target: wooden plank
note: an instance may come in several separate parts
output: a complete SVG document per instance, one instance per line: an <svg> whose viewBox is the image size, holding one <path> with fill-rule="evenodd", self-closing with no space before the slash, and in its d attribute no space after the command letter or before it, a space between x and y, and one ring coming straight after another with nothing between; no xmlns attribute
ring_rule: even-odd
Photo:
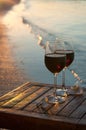
<svg viewBox="0 0 86 130"><path fill-rule="evenodd" d="M79 119L84 118L86 117L82 117L85 115L86 111L86 100L85 100L81 103L83 104L79 104L81 105L72 113L70 117L71 117L75 118L73 117L77 118L81 118Z"/></svg>
<svg viewBox="0 0 86 130"><path fill-rule="evenodd" d="M83 117L80 119L79 124L86 125L86 112ZM86 110L86 107L85 108Z"/></svg>
<svg viewBox="0 0 86 130"><path fill-rule="evenodd" d="M10 108L11 108L15 105L26 97L37 91L37 90L41 88L37 86L32 86L31 84L31 87L26 89L26 90L20 93L16 96L2 105L1 107Z"/></svg>
<svg viewBox="0 0 86 130"><path fill-rule="evenodd" d="M54 105L53 103L53 105L51 104L46 102L42 103L40 101L40 105L34 109L34 112L41 113L45 113L49 115L58 115L59 111L60 111L72 100L73 100L74 97L72 96L68 96L70 97L67 97L66 101L64 103L60 104L58 103ZM29 109L29 106L28 107Z"/></svg>
<svg viewBox="0 0 86 130"><path fill-rule="evenodd" d="M42 108L42 106L40 106L37 108L36 108L35 112L44 113L46 113L50 115L57 115L55 114L60 115L61 111L64 111L62 110L66 108L65 107L69 104L70 104L71 101L75 100L75 97L73 96L68 96L65 102L61 104L50 105L50 104L45 103L45 107L44 104ZM77 97L79 98L81 97ZM82 99L80 99L80 100L81 100ZM67 110L67 112L68 112L68 111ZM69 111L69 113L70 113L70 112ZM67 115L67 114L66 113L66 115Z"/></svg>
<svg viewBox="0 0 86 130"><path fill-rule="evenodd" d="M76 119L69 118L56 116L50 116L46 114L47 115L43 114L33 113L29 112L16 110L8 109L0 109L0 127L3 127L8 128L13 130L17 129L15 130L24 130L24 129L28 130L26 129L30 130L28 129L35 130L41 130L39 129L43 130L46 129L53 130L51 129L56 130L76 130L77 126L77 124L78 120Z"/></svg>
<svg viewBox="0 0 86 130"><path fill-rule="evenodd" d="M86 129L86 107L86 90L82 96L76 96L78 97L72 96L68 96L63 104L58 104L53 105L46 102L46 104L42 104L42 101L44 97L53 92L53 88L52 85L48 85L40 83L34 82L36 83L29 83L29 82L25 84L12 91L5 95L1 97L0 98L1 107L0 106L0 127L5 127L9 129L16 130L14 129L22 130L26 129L37 130L47 129L52 130L52 129L57 130L75 130ZM4 108L2 109L1 109L2 106Z"/></svg>
<svg viewBox="0 0 86 130"><path fill-rule="evenodd" d="M33 111L34 112L39 113L43 113L41 114L46 113L47 114L48 109L50 109L54 104L49 103L47 102L47 98L46 96L49 96L48 95L48 92L47 94L45 97L44 95L43 96L42 100L38 103ZM49 93L50 94L52 94L53 93L53 89L52 88L51 93L50 93L50 90Z"/></svg>
<svg viewBox="0 0 86 130"><path fill-rule="evenodd" d="M86 121L86 113L85 113L82 119L85 119ZM85 123L86 123L86 122L85 121Z"/></svg>
<svg viewBox="0 0 86 130"><path fill-rule="evenodd" d="M38 87L44 87L46 85L42 83L32 82L28 82L24 84L15 89L4 95L0 97L0 106L4 104L13 98L17 97L19 94L22 95L19 93L23 93L24 91L28 91L26 90L34 85ZM49 85L48 84L48 86L49 86Z"/></svg>
<svg viewBox="0 0 86 130"><path fill-rule="evenodd" d="M63 110L63 108L64 110L66 106L71 103L71 101L75 100L75 96L68 96L67 98L66 96L66 101L64 103L60 104L50 105L52 104L44 103L46 104L41 106L41 104L37 109L36 107L35 112L44 113L46 113L50 115L57 115L55 114L59 115L60 115L60 114ZM80 99L80 96L78 97L80 101L81 100L83 99ZM68 114L65 113L62 114L66 114L64 116ZM68 111L66 112L68 113ZM85 99L85 96L84 97ZM70 111L69 112L70 114Z"/></svg>
<svg viewBox="0 0 86 130"><path fill-rule="evenodd" d="M85 95L80 96L74 97L74 99L66 106L65 107L61 112L60 111L58 115L64 116L68 116L66 117L70 116L71 116L71 115L81 104L85 99ZM76 118L76 117L75 116L75 118Z"/></svg>
<svg viewBox="0 0 86 130"><path fill-rule="evenodd" d="M15 89L14 89L6 94L0 97L0 105L4 104L6 102L16 96L20 93L24 91L33 85L41 87L45 87L46 85L46 84L35 82L26 82L25 84L21 85ZM47 84L49 88L50 86L51 88L51 85Z"/></svg>
<svg viewBox="0 0 86 130"><path fill-rule="evenodd" d="M0 97L0 106L9 100L16 96L20 93L27 89L29 86L30 88L31 83L29 82L28 82L24 84L11 91L4 95Z"/></svg>
<svg viewBox="0 0 86 130"><path fill-rule="evenodd" d="M48 91L49 91L50 88L46 87L40 87L40 89L34 93L29 96L25 98L14 106L14 109L24 109L27 105L31 103L41 96Z"/></svg>
<svg viewBox="0 0 86 130"><path fill-rule="evenodd" d="M70 96L64 103L60 104L58 103L54 105L53 103L53 105L48 103L47 102L42 104L33 111L40 113L45 113L49 115L58 115L58 112L62 110L60 109L63 109L65 106L66 105L74 98Z"/></svg>
<svg viewBox="0 0 86 130"><path fill-rule="evenodd" d="M24 110L29 111L36 111L37 108L41 106L39 105L42 105L42 101L46 96L51 94L52 92L53 94L53 88L50 88L48 92L46 93L45 93L36 100L30 104L25 107Z"/></svg>
<svg viewBox="0 0 86 130"><path fill-rule="evenodd" d="M57 104L53 105L54 106L50 108L47 112L49 114L54 115L58 115L60 111L61 111L75 98L71 96L67 96L69 97L66 97L66 101L65 102L61 104Z"/></svg>

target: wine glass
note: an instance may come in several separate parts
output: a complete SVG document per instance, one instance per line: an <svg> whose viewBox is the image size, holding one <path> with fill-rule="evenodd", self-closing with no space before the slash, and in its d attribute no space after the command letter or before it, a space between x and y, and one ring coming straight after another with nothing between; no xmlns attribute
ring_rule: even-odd
<svg viewBox="0 0 86 130"><path fill-rule="evenodd" d="M62 76L62 85L63 89L61 91L60 89L60 94L59 95L63 96L64 95L65 96L65 91L67 95L66 96L69 95L82 95L83 94L83 90L80 86L80 80L76 72L75 73L73 69L72 71L69 67L72 63L74 61L75 53L73 48L71 44L69 43L71 42L68 42L64 40L64 41L61 39L57 39L56 46L57 50L56 48L56 53L63 54L67 55L66 56L66 63L64 69L63 67ZM65 70L67 69L72 73L74 77L78 79L73 86L70 87L70 89L67 89L65 83ZM61 44L61 42L64 43L64 50L59 49L61 50L59 50L58 45L58 43ZM59 91L57 90L56 92L58 96Z"/></svg>
<svg viewBox="0 0 86 130"><path fill-rule="evenodd" d="M66 59L66 55L64 54L62 54L56 53L56 43L57 42L53 41L54 42L48 41L46 45L45 52L44 60L45 64L45 65L50 72L54 75L54 90L53 94L47 96L47 102L50 103L54 104L57 103L61 103L65 101L65 98L56 94L57 86L57 77L58 73L60 73L63 69L65 66ZM62 47L60 43L59 49L61 47L62 49L63 45Z"/></svg>
<svg viewBox="0 0 86 130"><path fill-rule="evenodd" d="M66 57L66 63L64 68L62 72L62 83L63 91L66 91L67 93L67 89L65 83L65 71L72 63L74 59L74 52L73 48L69 42L65 41L61 40L63 39L58 40L57 38L57 45L56 49L57 47L56 53L63 54L65 53ZM64 44L64 50L59 49L61 50L59 50L58 45L59 42L61 44L62 41ZM58 94L58 91L57 92Z"/></svg>

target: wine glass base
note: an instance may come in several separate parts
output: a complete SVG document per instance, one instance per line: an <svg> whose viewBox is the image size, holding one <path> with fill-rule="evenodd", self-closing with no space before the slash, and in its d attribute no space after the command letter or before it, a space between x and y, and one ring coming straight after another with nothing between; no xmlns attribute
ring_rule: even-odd
<svg viewBox="0 0 86 130"><path fill-rule="evenodd" d="M56 95L59 96L67 97L67 89L57 89L56 91Z"/></svg>
<svg viewBox="0 0 86 130"><path fill-rule="evenodd" d="M49 103L50 104L63 103L65 102L65 97L57 96L56 97L53 95L47 95L49 96L45 97L45 102Z"/></svg>

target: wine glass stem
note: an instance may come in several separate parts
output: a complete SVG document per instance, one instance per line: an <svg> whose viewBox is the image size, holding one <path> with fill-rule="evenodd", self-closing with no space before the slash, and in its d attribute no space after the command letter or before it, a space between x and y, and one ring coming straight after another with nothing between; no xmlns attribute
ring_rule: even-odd
<svg viewBox="0 0 86 130"><path fill-rule="evenodd" d="M56 97L57 84L57 73L55 73L54 76L54 96Z"/></svg>
<svg viewBox="0 0 86 130"><path fill-rule="evenodd" d="M66 89L65 82L65 73L66 67L65 67L62 72L62 85L63 89Z"/></svg>

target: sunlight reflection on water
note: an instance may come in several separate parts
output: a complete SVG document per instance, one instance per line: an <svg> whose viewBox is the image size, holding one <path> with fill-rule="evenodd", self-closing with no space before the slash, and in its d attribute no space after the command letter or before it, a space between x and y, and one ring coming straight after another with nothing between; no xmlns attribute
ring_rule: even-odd
<svg viewBox="0 0 86 130"><path fill-rule="evenodd" d="M86 60L85 61L86 52L85 54L86 46L86 2L84 1L62 1L54 0L56 1L51 0L47 1L41 0L42 1L36 0L22 0L20 4L16 6L10 11L8 13L4 18L3 20L6 25L7 25L8 29L8 35L12 42L11 44L14 48L14 52L16 55L17 60L18 58L18 62L22 63L23 60L23 65L20 66L22 66L26 72L27 76L29 76L32 78L29 80L34 80L42 82L47 82L52 83L53 81L51 73L45 68L43 55L44 57L44 51L37 43L39 38L36 36L42 36L44 44L45 44L47 40L54 38L58 36L63 38L64 36L68 38L67 40L73 39L73 45L76 55L75 60L71 66L74 70L76 70L79 75L84 81L86 76L85 70L85 66ZM74 80L73 78L69 71L67 73L67 79L69 76L72 80L68 83L71 84ZM23 18L28 21L27 22L26 24L24 23ZM61 75L60 73L59 79L61 79ZM83 83L84 87L86 84Z"/></svg>

